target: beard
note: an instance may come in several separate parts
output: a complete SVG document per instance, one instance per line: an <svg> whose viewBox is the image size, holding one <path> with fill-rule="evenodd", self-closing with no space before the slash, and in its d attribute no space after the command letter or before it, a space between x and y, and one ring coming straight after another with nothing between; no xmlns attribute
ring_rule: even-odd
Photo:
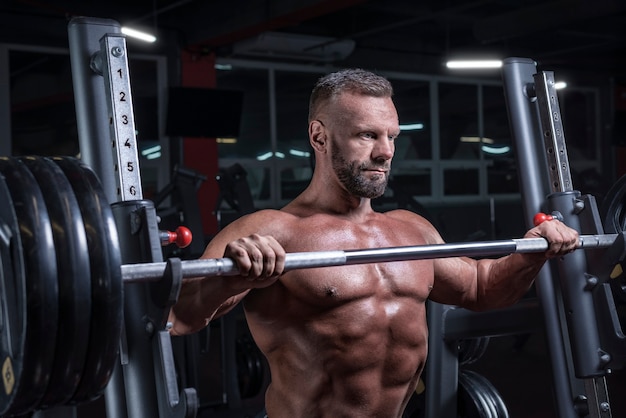
<svg viewBox="0 0 626 418"><path fill-rule="evenodd" d="M362 170L376 168L388 168L388 164L384 163L379 164L373 163L359 163L356 161L349 162L345 160L335 148L331 151L332 165L333 169L342 185L353 195L363 198L367 198L371 199L379 197L384 194L388 181L389 172L373 175L370 179L364 175Z"/></svg>

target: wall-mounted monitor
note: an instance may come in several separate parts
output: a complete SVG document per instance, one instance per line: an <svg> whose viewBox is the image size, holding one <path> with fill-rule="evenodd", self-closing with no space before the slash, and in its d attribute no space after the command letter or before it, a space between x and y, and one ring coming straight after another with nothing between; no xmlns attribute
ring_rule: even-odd
<svg viewBox="0 0 626 418"><path fill-rule="evenodd" d="M239 133L243 101L243 91L204 88L186 87L169 87L166 127L166 135L171 136L200 137L214 138L219 137L237 137Z"/></svg>

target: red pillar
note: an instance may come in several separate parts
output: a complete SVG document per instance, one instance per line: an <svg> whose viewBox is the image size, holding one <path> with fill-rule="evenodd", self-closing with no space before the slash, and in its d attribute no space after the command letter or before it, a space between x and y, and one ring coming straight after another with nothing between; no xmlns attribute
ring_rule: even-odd
<svg viewBox="0 0 626 418"><path fill-rule="evenodd" d="M218 230L217 220L213 212L219 195L219 190L216 178L218 171L218 151L216 139L208 138L186 137L182 139L183 165L206 176L207 181L203 183L198 192L198 200L200 207L204 235L209 236L216 234ZM205 54L183 51L181 55L182 87L193 87L212 88L216 87L215 58L214 54Z"/></svg>

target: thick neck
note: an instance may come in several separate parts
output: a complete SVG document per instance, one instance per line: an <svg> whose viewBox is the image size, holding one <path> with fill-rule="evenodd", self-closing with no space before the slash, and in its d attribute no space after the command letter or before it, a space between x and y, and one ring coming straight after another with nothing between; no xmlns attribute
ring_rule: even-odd
<svg viewBox="0 0 626 418"><path fill-rule="evenodd" d="M342 187L335 179L320 175L318 170L316 170L308 187L294 201L287 205L286 209L299 210L296 208L305 208L312 213L326 213L349 217L357 217L369 215L373 212L371 205L371 199L358 197L351 194Z"/></svg>

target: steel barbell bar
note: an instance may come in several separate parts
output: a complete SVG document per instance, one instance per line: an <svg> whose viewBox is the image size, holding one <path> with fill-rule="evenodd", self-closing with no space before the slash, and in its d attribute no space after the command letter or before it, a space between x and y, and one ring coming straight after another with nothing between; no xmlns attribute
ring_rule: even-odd
<svg viewBox="0 0 626 418"><path fill-rule="evenodd" d="M471 257L480 257L520 253L542 252L548 250L548 241L543 238L522 238L517 239L486 241L391 247L368 249L297 252L285 254L285 271L299 269L385 262L429 259L464 256ZM207 276L230 276L239 274L237 266L230 258L182 260L182 274L184 278ZM163 277L167 262L162 262L150 263L126 264L121 266L123 282L128 283L158 281ZM577 249L605 248L612 245L618 234L604 234L600 235L580 235Z"/></svg>

